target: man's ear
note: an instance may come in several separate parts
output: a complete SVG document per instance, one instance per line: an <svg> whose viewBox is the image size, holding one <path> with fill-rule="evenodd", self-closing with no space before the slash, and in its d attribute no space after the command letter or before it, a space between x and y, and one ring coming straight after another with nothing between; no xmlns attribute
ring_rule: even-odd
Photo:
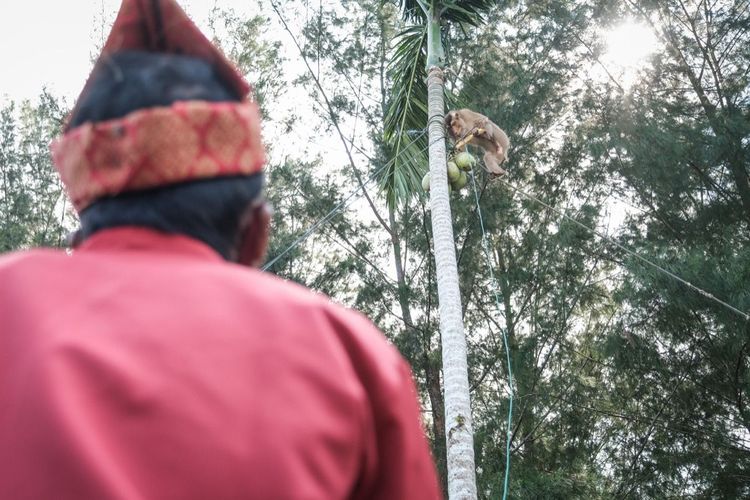
<svg viewBox="0 0 750 500"><path fill-rule="evenodd" d="M254 204L249 207L242 221L240 231L240 237L237 260L238 263L252 267L260 267L264 260L266 255L269 234L271 215L272 212L270 206L264 201Z"/></svg>

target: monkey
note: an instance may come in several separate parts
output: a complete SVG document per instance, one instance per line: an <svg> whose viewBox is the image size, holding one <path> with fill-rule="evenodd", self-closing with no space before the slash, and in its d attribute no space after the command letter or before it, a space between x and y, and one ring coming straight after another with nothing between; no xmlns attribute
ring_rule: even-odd
<svg viewBox="0 0 750 500"><path fill-rule="evenodd" d="M480 129L484 131L475 135L467 143L481 147L485 152L483 159L488 171L495 176L501 176L507 172L499 166L507 161L510 142L506 133L484 115L467 109L452 110L446 114L444 122L449 135L456 142Z"/></svg>

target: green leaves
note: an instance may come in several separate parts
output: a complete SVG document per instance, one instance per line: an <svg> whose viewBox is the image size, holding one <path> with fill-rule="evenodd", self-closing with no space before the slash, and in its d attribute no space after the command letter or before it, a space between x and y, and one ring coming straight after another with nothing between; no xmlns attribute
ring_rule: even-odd
<svg viewBox="0 0 750 500"><path fill-rule="evenodd" d="M422 133L427 123L427 87L424 79L426 31L422 26L413 26L401 32L396 38L396 47L389 69L389 75L394 83L392 89L388 107L384 119L384 137L391 154L392 160L379 176L378 180L390 207L408 200L412 193L417 192L421 185L421 174L425 171L427 142L426 133Z"/></svg>
<svg viewBox="0 0 750 500"><path fill-rule="evenodd" d="M421 24L425 22L427 18L427 12L433 9L438 9L441 20L446 23L456 23L467 24L473 26L477 26L483 22L483 16L490 8L494 6L497 2L493 0L461 0L445 1L441 2L436 0L400 0L398 3L404 19L408 21Z"/></svg>
<svg viewBox="0 0 750 500"><path fill-rule="evenodd" d="M423 24L427 18L427 10L429 9L430 1L428 0L398 0L399 9L402 13L403 18L408 21Z"/></svg>
<svg viewBox="0 0 750 500"><path fill-rule="evenodd" d="M219 44L227 55L246 76L253 85L253 97L258 103L264 117L269 116L269 109L284 93L283 64L284 60L280 52L281 43L277 41L269 41L266 19L260 15L244 18L231 9L220 9L216 6L210 11L209 26L212 33L214 42Z"/></svg>
<svg viewBox="0 0 750 500"><path fill-rule="evenodd" d="M73 217L68 213L71 209L63 191L59 178L53 168L49 150L50 141L57 135L66 112L54 97L44 90L37 103L24 102L19 105L7 104L0 109L0 253L35 246L61 246L66 232L65 217L70 221Z"/></svg>
<svg viewBox="0 0 750 500"><path fill-rule="evenodd" d="M446 1L441 4L441 18L445 23L456 24L465 24L471 26L478 26L484 23L484 15L498 2L491 0L469 0L459 1Z"/></svg>
<svg viewBox="0 0 750 500"><path fill-rule="evenodd" d="M483 23L483 16L496 2L489 0L476 0L443 2L416 0L400 0L399 5L403 19L417 24L402 31L395 39L395 48L389 67L389 75L393 84L387 110L384 119L384 137L394 159L378 178L390 206L407 201L420 187L421 176L426 170L427 159L426 150L427 144L426 133L415 140L415 133L424 130L427 124L427 89L424 70L427 62L427 14L436 8L442 25L455 24L477 26ZM448 103L453 101L452 96L448 96Z"/></svg>

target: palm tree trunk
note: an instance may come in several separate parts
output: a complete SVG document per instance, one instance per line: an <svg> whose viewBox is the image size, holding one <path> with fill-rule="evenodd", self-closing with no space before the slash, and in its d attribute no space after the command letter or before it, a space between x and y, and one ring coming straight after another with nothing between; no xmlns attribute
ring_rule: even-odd
<svg viewBox="0 0 750 500"><path fill-rule="evenodd" d="M445 422L447 451L448 497L452 500L477 498L472 425L469 391L466 341L462 321L462 310L447 179L446 150L442 120L444 112L444 85L439 20L436 15L431 15L428 28L428 118L431 209L431 216L436 266L442 346L445 401Z"/></svg>

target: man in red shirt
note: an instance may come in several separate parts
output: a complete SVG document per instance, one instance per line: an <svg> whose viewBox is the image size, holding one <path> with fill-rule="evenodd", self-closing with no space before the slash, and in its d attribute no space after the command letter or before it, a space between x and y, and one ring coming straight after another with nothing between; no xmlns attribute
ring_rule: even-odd
<svg viewBox="0 0 750 500"><path fill-rule="evenodd" d="M358 498L415 499L440 497L436 477L421 424L416 392L407 363L367 319L311 292L248 267L262 262L270 219L262 197L264 155L256 105L245 98L250 87L171 0L126 0L61 138L53 146L54 161L81 216L82 229L73 255L45 249L0 256L0 499L210 498L329 499Z"/></svg>

